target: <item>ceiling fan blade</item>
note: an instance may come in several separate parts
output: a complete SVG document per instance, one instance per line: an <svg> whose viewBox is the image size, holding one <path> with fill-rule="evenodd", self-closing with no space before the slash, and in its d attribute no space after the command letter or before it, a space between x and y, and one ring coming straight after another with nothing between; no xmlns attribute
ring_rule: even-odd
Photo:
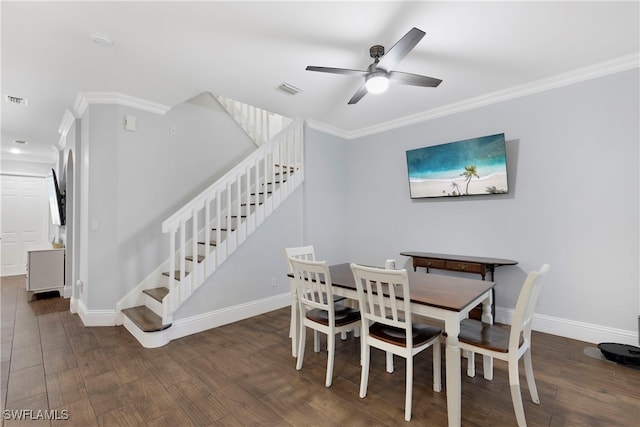
<svg viewBox="0 0 640 427"><path fill-rule="evenodd" d="M425 32L414 27L404 36L390 49L385 53L377 64L376 68L389 72L410 52L425 35Z"/></svg>
<svg viewBox="0 0 640 427"><path fill-rule="evenodd" d="M389 72L389 78L390 82L408 85L428 87L437 87L443 80L435 78L419 75L395 71Z"/></svg>
<svg viewBox="0 0 640 427"><path fill-rule="evenodd" d="M357 103L363 97L367 94L366 83L365 81L349 101L348 103L349 105Z"/></svg>
<svg viewBox="0 0 640 427"><path fill-rule="evenodd" d="M337 74L350 75L364 77L370 73L367 71L338 68L325 67L317 66L307 66L306 69L308 71L313 71L329 73Z"/></svg>

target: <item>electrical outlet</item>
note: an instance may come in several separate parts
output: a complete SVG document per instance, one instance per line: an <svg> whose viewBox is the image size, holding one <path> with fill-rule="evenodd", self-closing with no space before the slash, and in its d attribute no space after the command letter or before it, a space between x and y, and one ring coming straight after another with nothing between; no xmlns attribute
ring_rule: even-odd
<svg viewBox="0 0 640 427"><path fill-rule="evenodd" d="M276 287L277 285L277 281L276 277L272 277L271 281L271 285L272 287Z"/></svg>

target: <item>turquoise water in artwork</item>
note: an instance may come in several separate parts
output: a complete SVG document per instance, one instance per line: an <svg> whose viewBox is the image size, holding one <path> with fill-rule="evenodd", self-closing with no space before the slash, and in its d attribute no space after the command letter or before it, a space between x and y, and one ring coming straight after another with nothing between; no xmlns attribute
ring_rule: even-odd
<svg viewBox="0 0 640 427"><path fill-rule="evenodd" d="M506 174L506 158L504 134L488 136L406 151L409 179L411 181L436 180L450 180L458 178L465 170L465 166L475 165L478 175L482 178L498 173Z"/></svg>

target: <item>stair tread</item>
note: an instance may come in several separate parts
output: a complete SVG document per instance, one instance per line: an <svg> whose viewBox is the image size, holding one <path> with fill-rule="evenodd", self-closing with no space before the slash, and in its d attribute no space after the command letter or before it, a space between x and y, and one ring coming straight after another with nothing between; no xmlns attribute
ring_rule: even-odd
<svg viewBox="0 0 640 427"><path fill-rule="evenodd" d="M122 313L128 317L133 323L145 332L154 332L164 330L171 326L171 324L165 325L161 324L163 319L146 306L138 306L122 310Z"/></svg>
<svg viewBox="0 0 640 427"><path fill-rule="evenodd" d="M165 287L157 287L159 288L147 289L143 290L143 293L153 298L157 301L162 302L162 299L169 293L169 289Z"/></svg>
<svg viewBox="0 0 640 427"><path fill-rule="evenodd" d="M180 272L181 271L177 270L174 272L175 280L180 280ZM170 277L170 273L168 272L163 272L162 274L165 276ZM191 273L187 271L185 274L185 277L189 275Z"/></svg>
<svg viewBox="0 0 640 427"><path fill-rule="evenodd" d="M210 246L216 246L216 242L214 241L210 241ZM200 245L204 245L207 243L203 241L199 241L198 244Z"/></svg>
<svg viewBox="0 0 640 427"><path fill-rule="evenodd" d="M204 256L200 255L197 256L197 261L198 263L202 262L205 258ZM184 258L188 261L193 262L194 258L193 256L187 256Z"/></svg>

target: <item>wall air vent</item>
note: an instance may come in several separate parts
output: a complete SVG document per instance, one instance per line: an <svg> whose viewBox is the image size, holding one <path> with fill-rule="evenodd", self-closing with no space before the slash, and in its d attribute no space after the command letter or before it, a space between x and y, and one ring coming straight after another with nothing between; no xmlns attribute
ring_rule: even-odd
<svg viewBox="0 0 640 427"><path fill-rule="evenodd" d="M294 95L302 91L301 90L301 89L287 83L283 83L277 88L289 94Z"/></svg>
<svg viewBox="0 0 640 427"><path fill-rule="evenodd" d="M4 97L6 101L12 104L19 105L27 106L29 104L27 99L25 98L18 97L9 95L5 95Z"/></svg>

